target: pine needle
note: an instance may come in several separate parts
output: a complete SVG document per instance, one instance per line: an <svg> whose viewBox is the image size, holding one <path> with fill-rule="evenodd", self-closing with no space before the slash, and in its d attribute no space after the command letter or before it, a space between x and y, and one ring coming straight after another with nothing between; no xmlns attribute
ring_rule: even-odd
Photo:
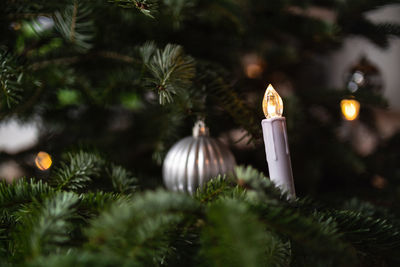
<svg viewBox="0 0 400 267"><path fill-rule="evenodd" d="M81 2L74 0L71 4L66 7L62 12L59 11L54 14L55 27L64 39L75 47L77 51L81 52L85 52L92 47L91 41L94 36L94 26L91 17L92 10L89 6Z"/></svg>
<svg viewBox="0 0 400 267"><path fill-rule="evenodd" d="M171 239L169 233L185 220L188 215L198 209L198 205L188 195L167 192L159 190L155 192L147 192L146 194L140 195L130 200L121 201L112 206L109 211L105 212L97 219L92 222L92 226L87 232L92 250L101 252L108 255L118 255L121 257L126 257L139 263L150 265L154 265L161 261L170 251L169 243Z"/></svg>
<svg viewBox="0 0 400 267"><path fill-rule="evenodd" d="M8 108L11 108L11 106L20 102L21 98L20 94L22 90L21 85L21 81L23 74L19 68L17 67L15 58L3 49L0 49L0 85L1 91L6 101Z"/></svg>
<svg viewBox="0 0 400 267"><path fill-rule="evenodd" d="M45 200L43 205L36 202L26 206L18 212L16 216L19 217L17 229L15 233L15 237L17 241L16 248L18 257L35 257L53 252L59 252L63 246L70 240L73 227L71 220L77 216L75 212L78 200L78 196L71 192L60 192L53 197Z"/></svg>
<svg viewBox="0 0 400 267"><path fill-rule="evenodd" d="M103 161L98 155L81 151L75 154L67 153L67 162L62 162L61 165L54 170L54 174L52 175L51 184L59 190L79 190L84 188L93 178L98 176L100 171L101 167L104 163Z"/></svg>
<svg viewBox="0 0 400 267"><path fill-rule="evenodd" d="M173 96L190 87L195 74L195 67L193 58L184 54L182 46L177 45L167 44L164 49L157 49L153 42L148 42L139 49L142 56L143 62L151 76L146 79L147 86L156 89L159 95L159 101L161 105L173 102Z"/></svg>

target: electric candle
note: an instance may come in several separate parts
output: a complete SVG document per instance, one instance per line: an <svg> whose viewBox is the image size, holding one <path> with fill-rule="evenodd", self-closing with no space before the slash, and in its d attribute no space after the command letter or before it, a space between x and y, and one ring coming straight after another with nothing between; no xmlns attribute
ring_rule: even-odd
<svg viewBox="0 0 400 267"><path fill-rule="evenodd" d="M283 109L283 101L270 83L266 90L262 104L264 113L266 117L262 122L263 135L267 160L268 164L270 179L280 188L285 192L287 192L290 198L295 198L295 191L292 172L289 148L286 127L286 121L285 117L282 117Z"/></svg>

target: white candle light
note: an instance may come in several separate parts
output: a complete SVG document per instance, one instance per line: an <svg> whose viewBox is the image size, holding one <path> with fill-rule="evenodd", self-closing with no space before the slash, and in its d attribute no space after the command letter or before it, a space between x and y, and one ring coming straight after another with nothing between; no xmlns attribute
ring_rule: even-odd
<svg viewBox="0 0 400 267"><path fill-rule="evenodd" d="M287 193L290 198L295 198L295 191L292 172L289 148L286 127L286 121L285 117L282 117L283 109L283 101L270 83L265 93L262 105L266 119L262 120L263 138L264 138L265 148L269 171L271 181L272 181L280 188Z"/></svg>

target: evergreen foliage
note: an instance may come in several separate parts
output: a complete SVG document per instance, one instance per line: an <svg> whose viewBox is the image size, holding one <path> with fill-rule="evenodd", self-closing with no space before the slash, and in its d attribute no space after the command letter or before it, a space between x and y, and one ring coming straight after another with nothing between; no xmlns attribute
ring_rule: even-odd
<svg viewBox="0 0 400 267"><path fill-rule="evenodd" d="M180 193L167 192L161 189L124 195L91 190L79 195L72 191L80 191L80 187L65 188L55 183L52 190L47 184L22 179L12 185L2 184L2 200L1 229L2 254L7 256L9 262L33 266L52 266L125 265L129 266L180 265L182 258L189 264L204 266L302 266L307 265L336 266L351 266L367 262L392 263L400 260L393 252L400 248L399 227L387 220L363 215L359 212L329 208L313 208L309 201L298 199L289 202L267 178L251 167L237 167L236 177L218 177L212 180L193 197ZM89 165L86 170L89 176L99 175L95 165ZM78 158L86 153L80 151L68 156ZM50 174L57 176L60 169ZM105 169L100 175L108 174ZM67 170L70 165L63 165ZM193 253L188 257L185 253ZM62 185L64 180L58 180Z"/></svg>
<svg viewBox="0 0 400 267"><path fill-rule="evenodd" d="M90 42L93 37L94 33L93 21L90 19L91 15L91 10L89 6L75 0L74 0L72 4L65 7L62 13L57 11L54 15L55 28L62 36L66 42L71 44L75 46L78 51L83 52L91 48Z"/></svg>
<svg viewBox="0 0 400 267"><path fill-rule="evenodd" d="M172 95L176 94L180 91L184 90L191 86L191 80L195 75L194 60L190 57L184 55L182 46L167 44L163 50L157 49L154 43L146 43L140 50L144 63L152 77L147 79L147 82L155 87L159 95L159 101L162 105L173 101Z"/></svg>
<svg viewBox="0 0 400 267"><path fill-rule="evenodd" d="M2 209L5 213L9 209L16 205L22 205L30 202L33 198L38 199L42 199L46 196L52 194L54 191L48 184L40 180L36 181L33 179L20 179L15 181L11 184L9 184L3 180L0 184L0 188L1 192L0 197L0 201Z"/></svg>
<svg viewBox="0 0 400 267"><path fill-rule="evenodd" d="M40 116L44 130L36 147L16 154L0 153L0 160L15 159L35 178L21 178L11 183L0 181L0 266L325 266L399 266L400 240L398 203L399 197L398 135L379 148L378 154L364 158L336 139L336 128L340 123L338 103L349 92L325 90L320 86L318 56L339 46L344 37L355 34L365 37L382 48L388 47L390 37L399 36L399 25L391 22L374 23L364 14L381 6L400 2L391 0L304 1L210 0L194 1L172 0L73 0L51 1L3 0L0 4L0 118L30 119ZM233 175L215 177L191 196L160 189L160 165L167 149L188 132L198 117L205 118L215 137L241 128L250 145L243 149L236 147L237 160L255 166L237 167ZM264 148L261 144L261 100L265 80L274 79L296 85L297 93L285 99L296 187L300 193L298 198L290 200L258 169L266 169ZM38 149L49 149L57 165L44 173L37 173L26 161ZM248 77L243 73L243 56L254 53L266 60L262 81ZM365 106L386 106L385 101L369 90L355 95ZM393 187L377 193L369 184L370 175L384 174ZM309 7L319 7L335 14L332 20L310 16ZM367 109L360 114L361 121L372 121ZM83 150L75 147L95 147L104 154ZM381 166L382 156L387 160L387 165Z"/></svg>
<svg viewBox="0 0 400 267"><path fill-rule="evenodd" d="M206 220L206 225L202 231L202 246L201 257L207 262L205 266L287 266L290 259L290 247L289 243L284 243L272 232L268 232L265 227L244 203L236 200L227 198L212 204L208 210Z"/></svg>
<svg viewBox="0 0 400 267"><path fill-rule="evenodd" d="M131 173L122 167L117 165L112 165L109 171L112 182L113 187L115 191L122 193L127 193L135 191L137 186L137 180L134 176L133 178Z"/></svg>
<svg viewBox="0 0 400 267"><path fill-rule="evenodd" d="M68 160L67 163L62 162L61 167L56 169L54 177L52 183L57 185L58 189L75 190L84 188L86 184L92 180L99 172L99 165L103 164L102 160L97 155L89 153L82 152L74 155L70 154L67 155Z"/></svg>
<svg viewBox="0 0 400 267"><path fill-rule="evenodd" d="M12 105L18 103L21 98L19 93L22 89L20 86L23 73L21 71L17 66L15 60L11 54L7 52L3 49L0 50L0 80L1 92L9 109Z"/></svg>
<svg viewBox="0 0 400 267"><path fill-rule="evenodd" d="M62 249L66 247L71 238L71 232L73 229L73 225L71 221L76 215L76 205L78 200L78 196L71 192L59 192L49 199L45 199L43 204L41 205L35 201L29 205L25 206L15 213L16 219L16 228L14 233L15 237L13 239L15 240L14 247L15 253L18 257L17 260L34 258L40 255L45 255L53 253L61 253Z"/></svg>
<svg viewBox="0 0 400 267"><path fill-rule="evenodd" d="M154 0L112 0L109 2L113 2L124 8L136 8L141 12L147 16L154 18L154 13L157 13L160 1Z"/></svg>

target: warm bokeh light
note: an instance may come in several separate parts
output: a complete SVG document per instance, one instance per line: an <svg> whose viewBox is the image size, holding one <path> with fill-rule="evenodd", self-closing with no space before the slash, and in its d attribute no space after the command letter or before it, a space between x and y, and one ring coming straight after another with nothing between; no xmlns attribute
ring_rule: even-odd
<svg viewBox="0 0 400 267"><path fill-rule="evenodd" d="M260 77L263 71L263 69L261 65L257 63L251 63L246 66L246 74L248 78L254 79Z"/></svg>
<svg viewBox="0 0 400 267"><path fill-rule="evenodd" d="M376 175L372 178L371 183L375 188L380 189L384 189L387 185L388 182L387 179L379 175Z"/></svg>
<svg viewBox="0 0 400 267"><path fill-rule="evenodd" d="M248 53L244 55L243 56L241 60L242 60L244 74L250 79L256 79L261 77L263 73L266 66L266 63L263 58L259 55L255 53Z"/></svg>
<svg viewBox="0 0 400 267"><path fill-rule="evenodd" d="M35 159L35 163L38 169L44 171L50 168L52 164L52 160L50 155L48 153L41 151L37 154L37 155Z"/></svg>
<svg viewBox="0 0 400 267"><path fill-rule="evenodd" d="M263 111L267 119L270 118L277 117L281 117L283 112L283 102L281 98L277 92L275 90L271 84L269 84L266 90L263 100L262 104L263 108Z"/></svg>
<svg viewBox="0 0 400 267"><path fill-rule="evenodd" d="M357 100L353 99L345 99L340 102L340 104L342 113L345 119L349 121L355 120L358 116L360 108L360 104Z"/></svg>

